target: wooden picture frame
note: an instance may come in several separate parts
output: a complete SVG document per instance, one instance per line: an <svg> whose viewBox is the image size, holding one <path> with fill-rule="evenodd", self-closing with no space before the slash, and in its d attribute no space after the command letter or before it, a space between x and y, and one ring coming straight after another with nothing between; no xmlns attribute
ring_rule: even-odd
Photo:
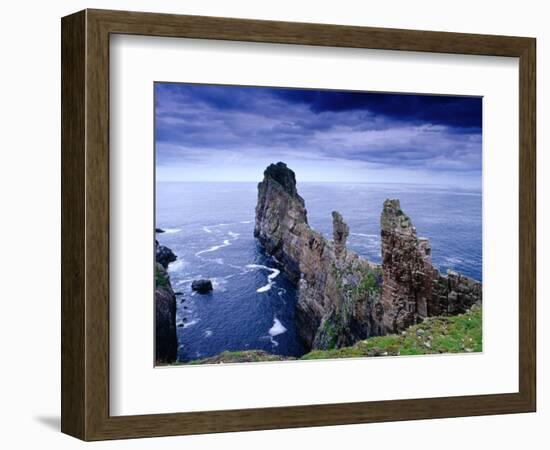
<svg viewBox="0 0 550 450"><path fill-rule="evenodd" d="M86 440L130 438L406 420L526 412L536 411L536 210L535 39L529 38L344 26L99 10L86 10L62 18L62 421L62 432ZM109 38L110 34L121 34L375 49L513 57L519 58L519 155L520 161L519 222L519 391L515 393L283 407L253 409L130 416L109 416Z"/></svg>

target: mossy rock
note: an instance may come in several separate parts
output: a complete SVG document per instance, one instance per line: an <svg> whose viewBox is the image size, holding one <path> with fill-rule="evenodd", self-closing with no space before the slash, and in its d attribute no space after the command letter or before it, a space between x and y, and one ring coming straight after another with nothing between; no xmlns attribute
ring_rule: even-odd
<svg viewBox="0 0 550 450"><path fill-rule="evenodd" d="M432 317L419 324L413 326L399 334L374 337L358 342L353 346L336 349L320 350L314 350L300 358L305 360L318 359L326 359L356 357L393 356L477 352L482 352L482 307L475 304L470 310L461 315L449 317Z"/></svg>

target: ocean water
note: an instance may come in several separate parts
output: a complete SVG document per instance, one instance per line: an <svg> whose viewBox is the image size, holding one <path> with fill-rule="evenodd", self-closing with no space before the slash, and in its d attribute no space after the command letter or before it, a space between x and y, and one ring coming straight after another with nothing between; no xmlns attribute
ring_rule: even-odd
<svg viewBox="0 0 550 450"><path fill-rule="evenodd" d="M178 358L185 361L216 355L226 350L262 349L269 352L289 356L300 356L305 350L299 339L295 324L296 291L275 260L265 254L253 236L257 183L189 183L159 182L156 186L156 225L167 232L156 235L159 242L171 248L179 259L168 267L172 285L177 294L177 331L179 343ZM432 262L443 272L453 269L482 282L482 197L480 192L416 185L382 184L298 183L298 190L306 202L309 224L330 239L332 235L332 210L338 210L351 228L347 246L372 262L380 263L380 235L379 222L383 201L387 198L400 198L402 210L410 216L419 236L429 238L432 246ZM192 292L190 283L197 278L210 278L214 286L213 292L203 295Z"/></svg>

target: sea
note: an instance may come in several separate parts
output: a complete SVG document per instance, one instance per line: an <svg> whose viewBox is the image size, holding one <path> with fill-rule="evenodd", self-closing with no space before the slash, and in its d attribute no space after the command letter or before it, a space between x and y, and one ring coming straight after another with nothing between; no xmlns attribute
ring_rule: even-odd
<svg viewBox="0 0 550 450"><path fill-rule="evenodd" d="M289 281L276 260L266 254L253 236L257 183L221 182L156 182L156 226L166 231L156 236L160 243L169 247L177 256L177 260L169 265L168 270L177 301L178 360L185 362L213 356L222 352L257 349L286 356L301 356L306 350L299 338L295 322L296 289ZM454 270L482 282L482 196L480 191L422 185L347 183L298 183L298 191L305 201L310 226L331 240L332 236L332 210L340 211L350 228L348 247L370 261L380 264L380 216L384 199L399 198L402 210L411 218L419 237L429 237L432 249L432 262L442 272ZM191 291L192 280L210 278L214 288L211 293L203 295Z"/></svg>

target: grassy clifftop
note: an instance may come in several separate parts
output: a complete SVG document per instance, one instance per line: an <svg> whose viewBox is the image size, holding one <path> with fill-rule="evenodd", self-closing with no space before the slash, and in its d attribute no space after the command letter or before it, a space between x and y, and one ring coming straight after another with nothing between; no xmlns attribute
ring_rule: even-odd
<svg viewBox="0 0 550 450"><path fill-rule="evenodd" d="M449 317L432 317L425 320L420 324L412 326L400 334L374 337L361 341L350 347L330 350L314 350L300 358L306 360L316 359L381 356L416 355L450 353L482 352L482 308L475 304L469 311L461 315Z"/></svg>
<svg viewBox="0 0 550 450"><path fill-rule="evenodd" d="M421 323L413 326L404 331L400 334L374 337L361 341L352 346L329 350L314 350L296 359L307 360L383 356L415 355L478 352L482 352L482 307L475 304L469 311L461 315L446 317L441 316L428 318ZM213 357L193 361L187 364L209 364L249 362L294 360L294 358L271 354L260 350L249 350L247 351L225 352Z"/></svg>
<svg viewBox="0 0 550 450"><path fill-rule="evenodd" d="M211 357L192 361L188 363L192 365L199 364L220 364L227 363L250 362L277 361L296 359L288 357L272 354L266 352L261 350L246 350L244 351L236 351L232 352L226 351L218 355Z"/></svg>

